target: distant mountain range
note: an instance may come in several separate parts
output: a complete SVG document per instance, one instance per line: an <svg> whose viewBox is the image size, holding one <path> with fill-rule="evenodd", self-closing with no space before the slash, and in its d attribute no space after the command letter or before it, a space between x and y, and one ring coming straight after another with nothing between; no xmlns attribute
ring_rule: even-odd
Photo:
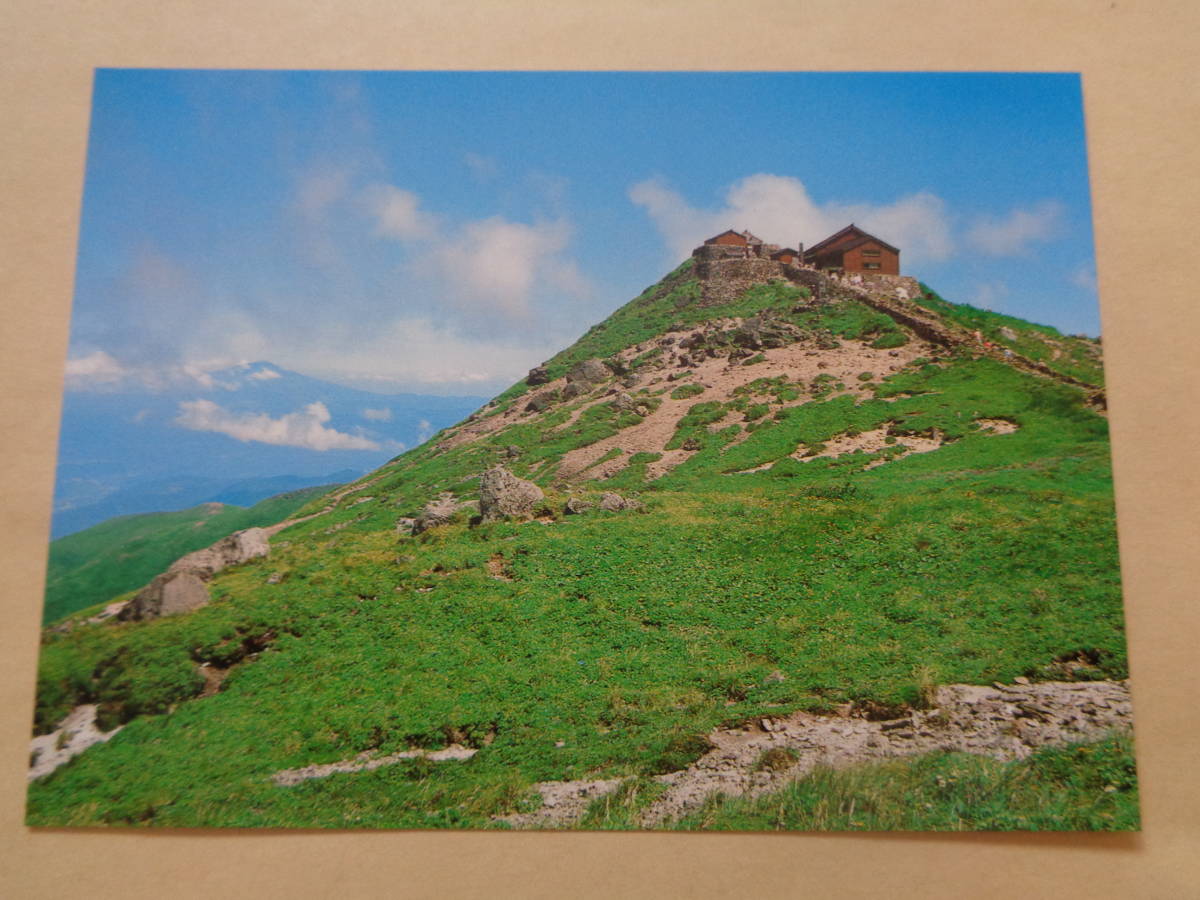
<svg viewBox="0 0 1200 900"><path fill-rule="evenodd" d="M483 398L371 393L320 381L263 361L210 373L211 382L159 390L138 387L111 391L68 390L65 395L56 480L52 538L76 532L118 515L181 509L211 501L247 506L280 492L351 480L478 409Z"/></svg>

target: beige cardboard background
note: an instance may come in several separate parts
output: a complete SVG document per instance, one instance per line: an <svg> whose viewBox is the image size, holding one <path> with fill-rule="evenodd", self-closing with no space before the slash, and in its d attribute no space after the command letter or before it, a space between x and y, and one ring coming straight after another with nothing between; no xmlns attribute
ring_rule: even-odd
<svg viewBox="0 0 1200 900"><path fill-rule="evenodd" d="M0 29L0 304L0 417L4 454L0 472L0 599L0 892L10 897L133 896L706 897L710 896L1067 897L1183 897L1200 895L1200 782L1196 775L1199 705L1193 695L1200 540L1200 429L1196 413L1200 320L1192 271L1200 94L1194 60L1200 48L1200 5L1191 0L926 0L676 0L444 1L417 6L372 0L107 0L7 0ZM1143 791L1144 831L1141 835L728 835L29 831L21 823L43 570L93 66L351 68L1055 70L1083 72L1126 595Z"/></svg>

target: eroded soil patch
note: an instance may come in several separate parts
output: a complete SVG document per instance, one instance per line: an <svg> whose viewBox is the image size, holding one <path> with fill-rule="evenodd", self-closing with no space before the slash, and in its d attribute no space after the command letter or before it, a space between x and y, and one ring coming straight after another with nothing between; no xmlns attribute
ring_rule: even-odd
<svg viewBox="0 0 1200 900"><path fill-rule="evenodd" d="M278 786L292 786L307 780L326 777L334 774L370 771L406 760L421 758L434 762L467 760L474 756L479 750L456 744L452 744L442 750L430 751L420 749L406 750L380 757L373 756L371 751L365 751L352 759L327 764L313 765L277 772L271 777Z"/></svg>
<svg viewBox="0 0 1200 900"><path fill-rule="evenodd" d="M106 742L119 732L123 725L108 732L102 732L96 727L97 705L85 704L74 708L57 726L54 731L33 738L30 743L30 764L27 779L31 781L47 775L96 744Z"/></svg>
<svg viewBox="0 0 1200 900"><path fill-rule="evenodd" d="M906 711L892 719L867 718L846 708L834 716L801 712L753 721L737 728L718 729L707 736L713 748L683 770L654 777L667 789L641 813L640 825L654 828L696 810L712 795L753 796L775 790L821 765L837 767L938 751L968 752L1003 760L1025 759L1038 748L1100 739L1110 733L1132 728L1132 710L1127 682L1098 681L979 686L951 685L938 688L931 709ZM618 788L621 779L546 783L535 786L544 806L534 812L498 817L518 828L556 828L578 823L590 802Z"/></svg>

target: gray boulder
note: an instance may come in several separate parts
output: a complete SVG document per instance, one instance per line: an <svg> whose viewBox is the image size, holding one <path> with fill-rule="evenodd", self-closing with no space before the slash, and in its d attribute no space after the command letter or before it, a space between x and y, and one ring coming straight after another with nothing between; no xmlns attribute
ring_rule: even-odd
<svg viewBox="0 0 1200 900"><path fill-rule="evenodd" d="M545 498L543 491L534 483L518 478L502 466L495 466L485 472L481 478L479 508L483 523L508 518L531 518L536 504Z"/></svg>
<svg viewBox="0 0 1200 900"><path fill-rule="evenodd" d="M635 500L625 498L614 492L606 492L602 494L598 504L600 509L608 511L619 511L636 509L641 507L641 503Z"/></svg>
<svg viewBox="0 0 1200 900"><path fill-rule="evenodd" d="M526 383L531 386L535 386L548 383L551 380L545 365L540 365L531 369L528 374L526 379Z"/></svg>
<svg viewBox="0 0 1200 900"><path fill-rule="evenodd" d="M448 524L452 521L463 505L456 501L455 497L450 492L444 492L435 499L427 503L415 520L412 529L412 535L418 535L433 528L440 527Z"/></svg>
<svg viewBox="0 0 1200 900"><path fill-rule="evenodd" d="M569 383L576 383L593 386L611 377L613 373L610 367L599 359L589 359L578 363L568 372L566 378Z"/></svg>
<svg viewBox="0 0 1200 900"><path fill-rule="evenodd" d="M541 412L547 409L560 399L560 393L556 390L544 390L532 396L527 403L526 410L534 412Z"/></svg>
<svg viewBox="0 0 1200 900"><path fill-rule="evenodd" d="M191 612L207 604L210 600L207 583L211 576L188 570L168 570L168 572L158 575L132 598L118 614L117 618L123 621L136 621Z"/></svg>
<svg viewBox="0 0 1200 900"><path fill-rule="evenodd" d="M573 497L567 500L564 509L564 514L571 515L576 515L581 514L594 507L594 503L578 498Z"/></svg>
<svg viewBox="0 0 1200 900"><path fill-rule="evenodd" d="M208 547L185 555L177 560L163 573L157 576L137 593L116 615L122 621L142 620L190 612L209 603L208 584L215 574L230 566L267 556L270 550L267 532L261 528L252 528L232 534Z"/></svg>
<svg viewBox="0 0 1200 900"><path fill-rule="evenodd" d="M209 547L188 554L180 558L169 567L168 572L189 571L204 573L210 576L229 566L240 564L255 558L266 557L269 553L269 545L266 531L261 528L251 528L233 534L218 541Z"/></svg>
<svg viewBox="0 0 1200 900"><path fill-rule="evenodd" d="M620 411L634 411L637 405L632 396L626 392L619 392L613 400L611 404L614 408Z"/></svg>
<svg viewBox="0 0 1200 900"><path fill-rule="evenodd" d="M1018 334L1010 328L1006 326L1001 326L998 331L1000 337L1008 341L1014 341L1018 340Z"/></svg>

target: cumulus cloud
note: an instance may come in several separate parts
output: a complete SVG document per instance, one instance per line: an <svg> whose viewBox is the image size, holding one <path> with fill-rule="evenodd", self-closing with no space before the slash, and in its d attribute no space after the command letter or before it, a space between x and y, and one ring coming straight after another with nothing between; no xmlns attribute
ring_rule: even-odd
<svg viewBox="0 0 1200 900"><path fill-rule="evenodd" d="M372 421L391 421L393 416L391 408L383 407L385 408L368 408L363 410L362 414L365 419Z"/></svg>
<svg viewBox="0 0 1200 900"><path fill-rule="evenodd" d="M369 214L374 219L376 235L403 240L417 240L433 237L437 230L437 221L435 217L421 210L419 197L412 192L388 184L375 184L363 190L362 199Z"/></svg>
<svg viewBox="0 0 1200 900"><path fill-rule="evenodd" d="M432 424L428 420L422 419L418 424L418 434L417 438L418 444L423 443L432 436L433 430Z"/></svg>
<svg viewBox="0 0 1200 900"><path fill-rule="evenodd" d="M264 413L234 413L209 400L198 399L180 403L175 423L187 429L222 433L243 442L259 442L273 445L299 447L317 451L338 450L381 450L378 443L362 436L349 434L326 427L332 416L324 403L315 402L298 411L274 418Z"/></svg>
<svg viewBox="0 0 1200 900"><path fill-rule="evenodd" d="M466 223L454 236L440 244L426 261L426 272L445 282L449 289L447 297L462 308L519 318L529 315L534 292L547 287L573 296L584 296L589 288L575 263L564 254L572 230L565 220L527 224L493 217Z"/></svg>
<svg viewBox="0 0 1200 900"><path fill-rule="evenodd" d="M990 255L1001 256L1014 256L1026 253L1032 244L1054 239L1061 233L1064 208L1058 201L1048 200L1027 208L1016 208L1003 217L984 217L977 220L968 231L966 237L967 243L974 248Z"/></svg>
<svg viewBox="0 0 1200 900"><path fill-rule="evenodd" d="M455 391L490 391L511 381L561 348L565 336L540 331L530 334L499 331L475 337L464 335L451 323L438 323L426 317L401 317L377 326L355 341L353 356L348 356L341 347L325 342L298 348L294 366L281 357L280 362L291 368L303 367L316 377L375 391L410 390L429 390L436 393Z"/></svg>
<svg viewBox="0 0 1200 900"><path fill-rule="evenodd" d="M97 350L88 355L66 360L66 386L70 389L81 390L117 384L129 375L129 371L112 356L103 350Z"/></svg>
<svg viewBox="0 0 1200 900"><path fill-rule="evenodd" d="M628 195L632 202L646 210L676 259L685 257L703 240L728 228L747 229L770 242L793 246L800 241L810 246L852 222L901 248L908 260L922 261L946 259L954 249L945 202L929 192L916 193L882 205L815 202L799 178L762 173L740 179L727 189L722 207L704 210L690 205L680 194L655 178L632 185Z"/></svg>
<svg viewBox="0 0 1200 900"><path fill-rule="evenodd" d="M265 381L278 379L282 377L281 373L275 370L267 368L263 368L250 373L248 377L253 380Z"/></svg>
<svg viewBox="0 0 1200 900"><path fill-rule="evenodd" d="M212 373L235 364L229 359L217 359L184 363L137 363L122 361L101 348L85 355L68 358L66 365L66 386L68 390L87 392L108 392L130 388L136 388L159 391L180 387L188 388L237 390L239 386L236 382L220 380Z"/></svg>

